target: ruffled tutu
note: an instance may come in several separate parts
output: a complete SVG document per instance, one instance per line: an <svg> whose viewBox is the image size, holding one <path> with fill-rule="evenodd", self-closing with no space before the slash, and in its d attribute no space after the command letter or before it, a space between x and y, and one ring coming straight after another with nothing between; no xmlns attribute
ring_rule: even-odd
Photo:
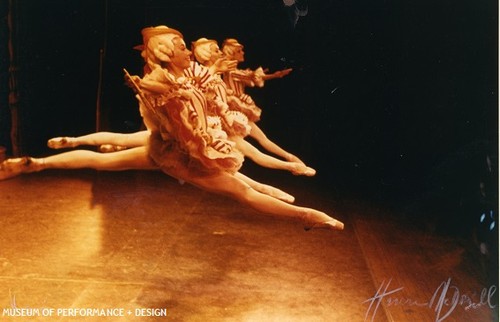
<svg viewBox="0 0 500 322"><path fill-rule="evenodd" d="M243 162L243 156L238 150L234 149L229 153L222 153L217 151L211 147L206 147L204 152L200 158L196 158L183 151L179 145L175 141L162 137L161 133L156 131L151 133L148 146L148 151L150 156L157 166L167 173L173 173L186 170L192 175L197 176L206 176L215 174L221 171L225 171L233 173L238 171L241 167Z"/></svg>
<svg viewBox="0 0 500 322"><path fill-rule="evenodd" d="M260 120L261 115L262 111L255 103L251 97L245 94L244 93L241 97L237 97L233 95L228 95L227 99L228 101L229 109L232 110L238 111L242 113L247 117L249 121L254 122L254 123Z"/></svg>

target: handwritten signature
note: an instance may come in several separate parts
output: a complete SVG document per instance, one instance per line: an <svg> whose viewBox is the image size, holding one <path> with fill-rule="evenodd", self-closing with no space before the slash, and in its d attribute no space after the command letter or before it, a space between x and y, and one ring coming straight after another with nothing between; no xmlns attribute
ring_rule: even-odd
<svg viewBox="0 0 500 322"><path fill-rule="evenodd" d="M392 278L387 281L384 280L374 295L362 303L369 303L365 316L365 321L371 317L370 321L373 321L378 310L381 304L385 304L388 306L412 306L427 307L434 310L435 314L435 322L441 322L451 315L458 305L462 307L466 310L477 309L486 305L492 309L497 306L492 303L492 299L498 288L494 284L488 288L483 288L479 295L479 299L474 300L472 296L466 294L462 294L457 286L453 285L450 278L443 282L437 287L429 301L420 302L410 298L398 297L394 295L405 288L401 287L391 289Z"/></svg>

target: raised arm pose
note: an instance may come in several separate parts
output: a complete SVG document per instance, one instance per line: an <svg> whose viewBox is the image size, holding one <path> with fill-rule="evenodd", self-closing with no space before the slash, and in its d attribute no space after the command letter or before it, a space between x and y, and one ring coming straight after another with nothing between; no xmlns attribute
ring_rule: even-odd
<svg viewBox="0 0 500 322"><path fill-rule="evenodd" d="M289 74L293 70L287 69L270 74L266 74L261 67L254 71L249 69L242 70L238 69L233 70L223 73L223 79L227 86L228 90L228 102L230 109L238 110L245 114L249 119L251 128L250 136L256 139L266 150L275 154L289 161L303 163L298 157L286 151L268 138L265 134L255 123L260 120L261 110L249 95L245 93L245 87L264 87L264 81L276 78L281 78ZM244 62L244 46L235 39L229 38L224 41L222 50L228 60L235 60L239 62Z"/></svg>
<svg viewBox="0 0 500 322"><path fill-rule="evenodd" d="M191 83L203 92L209 101L207 117L208 123L208 131L214 136L223 137L226 133L241 152L259 165L270 168L287 170L296 175L302 175L311 176L315 175L316 171L300 162L290 161L284 161L263 153L243 138L252 132L247 116L241 112L229 109L227 97L227 88L220 75L221 70L234 70L237 61L231 61L223 66L224 55L218 46L216 41L202 38L192 43L194 55L200 64L194 61L190 62L190 67L184 70L184 75L189 78ZM48 146L55 149L64 148L73 148L81 145L102 146L108 146L124 148L136 147L145 145L149 136L149 130L127 134L108 132L99 132L77 137L63 137L53 138L48 141ZM146 66L146 70L151 71L150 67ZM145 113L141 108L141 114Z"/></svg>
<svg viewBox="0 0 500 322"><path fill-rule="evenodd" d="M153 113L157 118L158 129L153 131L150 138L149 149L150 156L165 173L210 191L229 196L262 212L282 216L300 218L307 223L306 228L344 229L342 223L317 210L292 205L257 191L236 175L236 170L239 166L238 151L224 141L214 145L213 138L206 134L207 123L205 111L206 101L204 95L184 77L184 70L189 67L191 52L187 49L181 34L165 28L156 27L143 30L146 45L144 56L152 68L152 72L143 78L140 85L152 107Z"/></svg>
<svg viewBox="0 0 500 322"><path fill-rule="evenodd" d="M151 131L157 129L155 118L152 118L149 110L145 108L140 99L140 111L146 126L148 130L132 133L99 132L77 137L63 137L53 138L48 141L48 146L55 149L66 148L73 148L82 145L98 146L108 144L128 148L122 151L111 153L98 153L87 150L75 150L43 158L25 157L8 159L0 164L0 181L25 173L38 172L47 169L74 169L89 168L97 170L117 171L133 169L146 170L159 170L159 167L150 159L147 148ZM294 197L274 187L254 181L240 173L235 173L237 177L251 185L253 189L287 202L294 202ZM139 81L139 77L129 78L129 82ZM227 69L227 66L218 66L218 68Z"/></svg>
<svg viewBox="0 0 500 322"><path fill-rule="evenodd" d="M237 172L243 159L230 141L214 138L207 131L207 120L205 112L206 100L202 93L189 83L183 74L184 69L189 68L191 52L187 49L180 31L163 26L143 28L144 47L143 56L151 70L139 83L140 90L139 101L149 120L151 133L147 146L101 155L108 156L125 156L127 162L109 170L118 170L122 168L159 168L164 172L174 177L209 191L229 196L264 213L280 216L296 218L304 222L305 228L343 229L344 225L323 212L310 208L294 206L275 197L254 189L255 182ZM0 166L0 178L7 177L12 173L31 172L44 169L58 155L44 159L24 158L4 161ZM74 153L79 151L66 152Z"/></svg>
<svg viewBox="0 0 500 322"><path fill-rule="evenodd" d="M262 166L270 168L287 170L295 174L300 174L310 176L315 175L315 170L306 166L302 162L284 161L263 153L256 148L244 139L251 131L251 126L248 125L248 118L242 112L229 109L227 95L227 89L226 85L219 74L211 74L207 71L224 56L216 41L203 38L201 38L192 43L192 49L196 60L206 68L204 69L198 65L193 63L187 71L192 78L196 79L199 87L207 94L209 103L209 113L219 116L222 120L222 127L229 136L230 140L234 141L237 147L243 154Z"/></svg>
<svg viewBox="0 0 500 322"><path fill-rule="evenodd" d="M113 152L117 150L142 146L146 146L150 134L148 120L143 114L146 113L141 107L140 112L145 124L146 130L130 133L102 132L98 132L76 137L56 137L48 140L47 145L51 148L55 149L72 148L80 146L100 146L101 153L103 151L102 147L112 147L106 152ZM197 75L198 79L197 83L208 78L212 75L228 71L236 68L237 62L224 59L220 59L208 69L204 70L204 76ZM193 83L195 76L189 73L197 68L190 68L185 70L186 77L193 77ZM144 70L146 74L152 71L149 65L145 65ZM140 45L133 48L143 51L145 45ZM133 79L129 78L127 81L132 86ZM247 131L245 128L243 131Z"/></svg>

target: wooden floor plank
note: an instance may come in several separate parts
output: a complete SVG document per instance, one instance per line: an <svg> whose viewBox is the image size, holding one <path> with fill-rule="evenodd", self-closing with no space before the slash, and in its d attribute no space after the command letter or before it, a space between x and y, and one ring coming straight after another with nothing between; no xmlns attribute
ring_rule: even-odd
<svg viewBox="0 0 500 322"><path fill-rule="evenodd" d="M467 249L457 238L445 237L430 233L404 223L393 216L384 213L366 214L353 214L353 222L360 244L378 290L370 299L371 308L369 318L376 317L383 311L390 321L493 321L498 318L498 305L492 301L493 309L488 302L488 291L492 294L496 289L496 285L486 285L482 277L479 263L470 260L466 255ZM480 296L483 291L487 295Z"/></svg>
<svg viewBox="0 0 500 322"><path fill-rule="evenodd" d="M0 225L4 228L0 238L0 310L12 308L14 298L16 308L124 308L134 313L126 321L363 321L365 306L362 302L376 291L350 222L343 232L321 231L305 232L299 222L288 219L264 216L227 198L210 194L157 173L143 172L100 173L92 171L48 171L0 182ZM308 202L328 212L336 210L331 198L311 193L313 187L294 191L299 202L306 197ZM134 316L135 309L166 308L169 315L164 319ZM98 318L58 316L49 320L70 321L102 321ZM340 219L349 218L346 213L338 212ZM123 317L105 321L124 321Z"/></svg>

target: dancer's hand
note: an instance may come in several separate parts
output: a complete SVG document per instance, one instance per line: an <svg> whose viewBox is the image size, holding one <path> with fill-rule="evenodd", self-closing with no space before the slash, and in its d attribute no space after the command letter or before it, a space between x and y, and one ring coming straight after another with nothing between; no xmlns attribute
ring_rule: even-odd
<svg viewBox="0 0 500 322"><path fill-rule="evenodd" d="M127 77L126 75L125 79L126 85L129 87L134 88L138 87L141 81L141 79L139 76L135 75L131 75Z"/></svg>
<svg viewBox="0 0 500 322"><path fill-rule="evenodd" d="M263 77L264 80L268 80L277 78L281 78L289 74L290 74L293 69L292 68L288 68L283 70L277 71L271 74L267 74L264 76Z"/></svg>
<svg viewBox="0 0 500 322"><path fill-rule="evenodd" d="M227 60L229 59L223 57L216 60L212 67L211 67L214 74L223 73L229 71L235 70L237 65L237 60Z"/></svg>

